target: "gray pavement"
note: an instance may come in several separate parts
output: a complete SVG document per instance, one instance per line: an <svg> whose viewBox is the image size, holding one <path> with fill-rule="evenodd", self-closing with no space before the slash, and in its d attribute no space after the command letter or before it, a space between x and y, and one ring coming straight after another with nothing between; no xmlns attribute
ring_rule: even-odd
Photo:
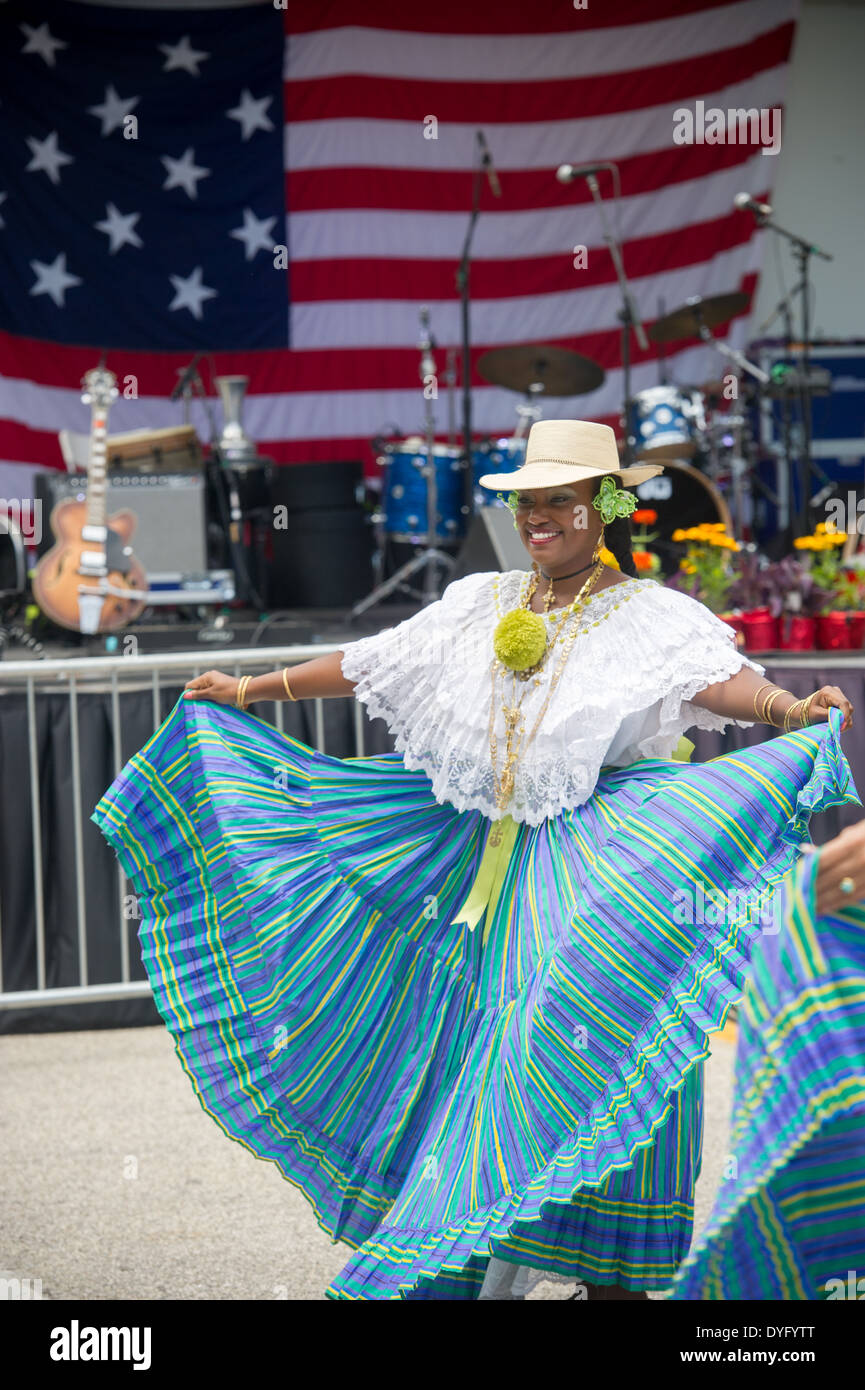
<svg viewBox="0 0 865 1390"><path fill-rule="evenodd" d="M164 1027L0 1037L0 1276L40 1279L44 1299L256 1299L317 1300L351 1253L347 1246L333 1242L320 1228L305 1198L274 1167L229 1139L202 1110ZM696 1231L704 1225L724 1168L732 1092L733 1040L717 1035L707 1064L703 1170L696 1192ZM561 1300L571 1291L561 1284L546 1281L531 1292L530 1299Z"/></svg>

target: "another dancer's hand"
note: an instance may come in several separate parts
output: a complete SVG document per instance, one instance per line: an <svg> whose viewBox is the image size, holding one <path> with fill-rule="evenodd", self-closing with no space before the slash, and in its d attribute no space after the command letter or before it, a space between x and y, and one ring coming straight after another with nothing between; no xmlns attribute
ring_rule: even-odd
<svg viewBox="0 0 865 1390"><path fill-rule="evenodd" d="M846 828L837 836L819 849L816 880L816 908L818 917L861 901L865 896L865 817L854 825ZM845 893L839 885L846 879L852 883L852 891Z"/></svg>
<svg viewBox="0 0 865 1390"><path fill-rule="evenodd" d="M184 697L192 700L203 699L223 705L234 705L239 683L238 679L217 671L209 671L188 682L183 693Z"/></svg>
<svg viewBox="0 0 865 1390"><path fill-rule="evenodd" d="M815 692L808 710L808 720L810 724L828 721L829 715L829 708L836 707L842 711L843 717L841 732L850 727L853 721L853 708L851 702L837 686L825 686Z"/></svg>

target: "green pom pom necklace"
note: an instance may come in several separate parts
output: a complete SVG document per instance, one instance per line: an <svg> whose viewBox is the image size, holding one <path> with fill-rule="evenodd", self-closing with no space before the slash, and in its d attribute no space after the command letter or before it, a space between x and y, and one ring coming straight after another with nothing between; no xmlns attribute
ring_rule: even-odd
<svg viewBox="0 0 865 1390"><path fill-rule="evenodd" d="M593 586L603 566L603 561L599 559L588 579L570 605L550 615L559 627L548 645L546 626L543 617L531 610L530 605L539 583L540 573L536 566L522 606L504 615L497 625L493 635L494 653L499 662L521 680L527 680L541 668L548 652L555 644L565 620L576 612ZM547 609L552 598L552 579L547 597Z"/></svg>

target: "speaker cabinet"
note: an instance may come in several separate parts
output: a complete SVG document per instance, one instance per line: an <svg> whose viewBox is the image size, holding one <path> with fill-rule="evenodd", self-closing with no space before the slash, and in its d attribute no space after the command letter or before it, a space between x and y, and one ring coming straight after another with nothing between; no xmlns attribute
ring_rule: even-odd
<svg viewBox="0 0 865 1390"><path fill-rule="evenodd" d="M455 568L448 577L448 583L470 574L494 570L505 571L517 569L527 571L531 570L531 561L514 527L510 508L491 506L479 509L474 515L465 541L457 557Z"/></svg>

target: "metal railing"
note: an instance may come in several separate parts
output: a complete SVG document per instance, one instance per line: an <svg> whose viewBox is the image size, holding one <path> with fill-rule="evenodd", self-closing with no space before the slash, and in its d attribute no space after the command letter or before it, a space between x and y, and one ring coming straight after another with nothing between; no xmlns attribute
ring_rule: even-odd
<svg viewBox="0 0 865 1390"><path fill-rule="evenodd" d="M148 997L151 991L147 980L130 980L129 924L124 912L128 886L123 869L117 864L119 904L121 980L106 984L88 984L87 889L84 860L84 815L82 807L79 699L83 693L110 694L114 778L122 770L120 694L151 688L153 733L163 722L161 695L163 688L177 686L215 666L237 676L250 668L273 670L341 650L338 642L303 645L188 651L145 656L120 656L50 660L8 661L0 662L0 698L23 689L26 698L36 959L36 989L5 991L3 979L2 920L0 916L0 1009ZM41 696L65 691L68 702L72 791L72 821L75 883L74 888L79 984L57 988L46 987L45 859L42 835L42 790L40 785L37 703ZM323 699L314 700L312 747L326 752ZM354 701L353 744L355 756L364 756L364 714L360 704ZM284 702L274 702L276 728L284 732Z"/></svg>

